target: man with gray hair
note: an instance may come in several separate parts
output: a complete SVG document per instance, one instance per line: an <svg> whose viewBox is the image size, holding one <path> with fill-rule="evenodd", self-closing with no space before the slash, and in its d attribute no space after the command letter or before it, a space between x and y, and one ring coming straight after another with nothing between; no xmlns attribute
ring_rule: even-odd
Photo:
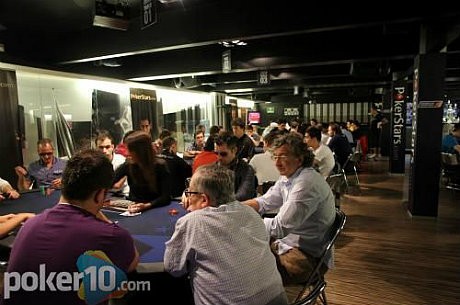
<svg viewBox="0 0 460 305"><path fill-rule="evenodd" d="M174 234L166 244L164 259L165 270L174 276L190 275L195 304L246 305L278 304L282 305L287 304L287 300L281 278L276 266L275 258L270 251L268 234L260 217L253 209L235 200L233 172L225 167L217 164L202 165L197 169L182 197L183 207L190 212L177 221Z"/></svg>
<svg viewBox="0 0 460 305"><path fill-rule="evenodd" d="M244 203L252 207L261 214L280 208L275 218L264 218L266 229L272 239L271 248L276 257L278 268L285 284L295 284L303 282L314 268L317 259L323 251L326 240L326 235L336 216L334 195L326 181L312 166L314 158L314 154L303 141L302 135L295 133L288 133L277 138L272 145L273 153L272 157L281 176L274 185L263 196L245 201ZM333 266L333 258L331 252L322 273Z"/></svg>

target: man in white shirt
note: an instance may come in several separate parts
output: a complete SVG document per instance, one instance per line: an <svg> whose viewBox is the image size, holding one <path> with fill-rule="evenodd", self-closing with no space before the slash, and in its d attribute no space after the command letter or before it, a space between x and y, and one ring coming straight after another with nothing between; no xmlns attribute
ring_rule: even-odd
<svg viewBox="0 0 460 305"><path fill-rule="evenodd" d="M262 196L243 202L252 207L262 215L279 207L279 211L274 218L264 218L265 227L272 240L271 245L272 251L277 258L277 265L285 284L295 284L302 283L313 270L316 259L321 256L327 241L327 233L333 224L336 213L333 193L325 180L312 166L314 155L303 141L303 137L296 133L289 133L278 138L273 142L273 158L281 176L272 188L271 188ZM333 266L333 252L331 251L326 259L325 265L320 269L323 273Z"/></svg>
<svg viewBox="0 0 460 305"><path fill-rule="evenodd" d="M305 135L304 140L307 145L312 148L315 157L313 165L318 168L318 170L323 177L327 178L332 171L335 165L335 161L334 156L330 148L321 142L321 130L311 125L306 131Z"/></svg>
<svg viewBox="0 0 460 305"><path fill-rule="evenodd" d="M259 194L263 194L261 187L264 182L272 181L274 182L278 179L280 175L278 170L276 167L274 162L271 157L270 147L275 139L279 134L277 131L272 131L265 136L263 140L265 145L263 147L264 153L260 154L255 154L250 161L249 164L254 170L258 183L257 189Z"/></svg>

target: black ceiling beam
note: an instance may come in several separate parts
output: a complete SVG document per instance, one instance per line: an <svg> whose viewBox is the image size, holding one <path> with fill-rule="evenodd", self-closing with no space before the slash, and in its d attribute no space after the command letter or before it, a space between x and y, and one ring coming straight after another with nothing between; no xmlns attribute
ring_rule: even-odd
<svg viewBox="0 0 460 305"><path fill-rule="evenodd" d="M38 43L32 47L24 46L24 52L34 50L45 59L56 60L61 62L76 61L101 56L127 56L131 54L141 54L145 52L156 52L172 49L188 48L212 44L225 39L245 39L249 40L267 38L290 34L327 32L340 29L353 29L372 26L380 24L402 23L411 21L418 18L419 13L413 13L409 10L395 14L392 9L383 7L373 8L371 15L352 8L344 8L344 10L324 10L321 14L305 11L304 6L301 2L291 2L287 5L268 5L266 1L226 0L228 1L202 1L198 4L187 9L178 9L161 12L156 24L144 30L134 29L123 32L101 28L91 28L77 32L70 32L68 36L53 36L53 33L42 33L43 37L49 36L51 41L60 38L54 42L61 45L58 52L52 46ZM436 16L436 12L428 12L432 15ZM136 23L136 17L131 22ZM23 20L27 21L27 15Z"/></svg>

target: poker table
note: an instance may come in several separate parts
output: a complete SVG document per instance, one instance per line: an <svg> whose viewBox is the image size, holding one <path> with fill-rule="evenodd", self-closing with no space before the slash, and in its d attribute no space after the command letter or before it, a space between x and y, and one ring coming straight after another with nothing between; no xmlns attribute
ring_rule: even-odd
<svg viewBox="0 0 460 305"><path fill-rule="evenodd" d="M113 221L130 232L135 242L137 248L140 254L140 262L137 268L138 273L164 272L163 258L165 247L165 243L170 237L174 231L174 227L177 219L186 213L178 201L172 201L168 206L154 208L144 211L139 215L130 217L119 215L122 212L103 209L104 214ZM11 213L28 212L39 213L46 209L51 207L59 201L60 191L55 191L47 197L37 190L24 193L17 200L5 200L0 203L0 215ZM15 236L15 231L10 235L0 241L0 245L7 247L11 247ZM168 211L175 209L178 213L174 215Z"/></svg>

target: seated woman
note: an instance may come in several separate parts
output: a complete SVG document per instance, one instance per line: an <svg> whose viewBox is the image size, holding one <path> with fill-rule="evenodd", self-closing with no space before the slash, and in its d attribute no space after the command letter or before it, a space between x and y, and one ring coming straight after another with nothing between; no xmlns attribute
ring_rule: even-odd
<svg viewBox="0 0 460 305"><path fill-rule="evenodd" d="M129 207L129 212L137 212L151 208L168 205L171 200L171 186L170 175L165 161L160 158L156 158L152 146L152 140L150 135L142 131L135 131L126 138L126 143L128 155L126 162L116 169L114 181L119 181L122 177L127 176L128 184L130 188L128 199L137 202Z"/></svg>
<svg viewBox="0 0 460 305"><path fill-rule="evenodd" d="M13 188L9 182L1 178L0 179L0 201L4 200L5 199L16 199L20 197L20 194Z"/></svg>

